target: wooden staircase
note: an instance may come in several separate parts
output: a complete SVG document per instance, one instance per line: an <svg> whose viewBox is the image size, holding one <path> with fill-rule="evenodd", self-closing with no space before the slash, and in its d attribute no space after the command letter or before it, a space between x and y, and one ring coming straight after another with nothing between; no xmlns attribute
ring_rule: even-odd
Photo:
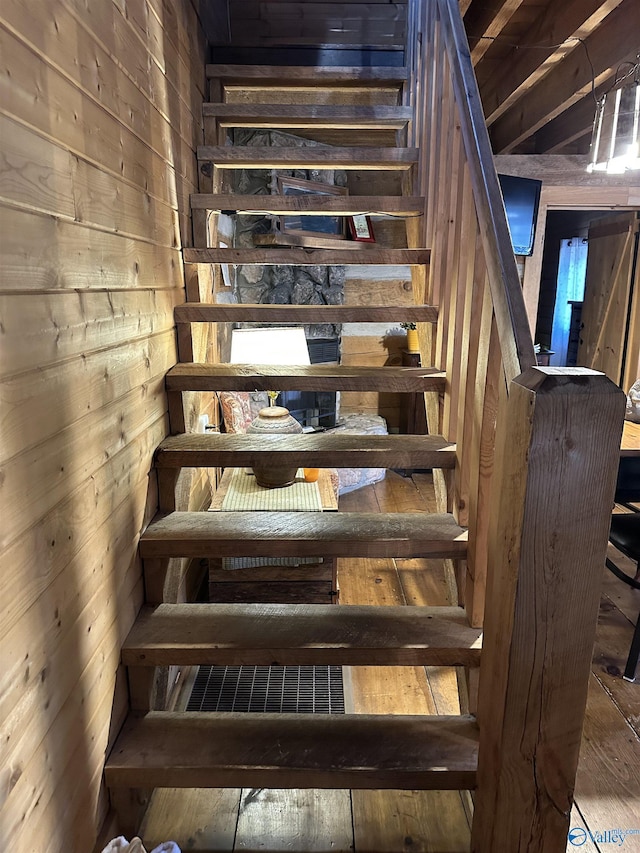
<svg viewBox="0 0 640 853"><path fill-rule="evenodd" d="M160 513L140 538L147 601L122 649L130 683L131 713L106 763L105 773L123 833L133 832L153 787L275 787L477 789L472 848L476 852L564 851L608 523L608 506L613 498L617 426L623 410L608 380L584 374L546 374L535 368L533 347L456 1L438 0L412 3L408 69L208 65L211 103L204 105L205 145L198 150L202 192L192 197L194 247L184 250L188 302L175 310L180 362L166 376L171 434L156 455ZM172 713L159 698L156 666L296 664L457 666L461 691L461 716L416 716ZM440 608L180 603L177 591L187 561L214 556L311 556L320 553L335 557L429 557L445 559L451 602ZM437 514L184 512L177 489L182 469L282 463L282 459L308 467L433 467ZM192 434L189 393L275 388L282 390L388 391L425 394L430 436L269 436ZM315 323L417 322L425 368L343 366L279 367L197 362L196 330L239 322ZM415 305L308 306L211 304L211 270L218 264L271 264L410 265ZM222 212L331 215L387 215L406 219L407 245L227 248L219 246L215 219ZM301 197L233 195L225 182L228 170L250 167L265 169L309 167L399 172L403 192L387 196ZM333 145L283 149L225 145L228 127L294 128Z"/></svg>
<svg viewBox="0 0 640 853"><path fill-rule="evenodd" d="M354 716L319 718L303 715L171 713L153 708L144 689L132 688L134 711L107 761L106 776L110 788L225 786L407 788L439 789L474 788L478 738L475 718ZM301 605L148 603L123 646L123 659L133 680L150 688L154 666L245 663L249 664L430 665L478 667L482 631L470 627L463 609L455 606L437 608ZM440 436L352 436L346 435L256 436L184 433L184 392L256 389L427 392L435 395L444 390L444 375L434 368L313 366L293 367L189 363L180 363L166 375L173 435L161 445L156 456L165 510L174 504L171 492L181 468L295 464L310 467L454 468L456 447ZM156 574L169 569L169 559L239 556L423 557L465 559L468 537L450 513L425 514L172 512L158 515L139 541L149 589L164 588ZM357 141L366 127L403 133L412 113L407 107L309 104L226 104L204 104L208 142L197 155L214 188L229 168L344 168L358 170L411 170L417 162L417 151L404 147L240 148L214 144L229 126L337 129ZM435 306L248 305L189 302L174 309L182 351L192 354L191 324L251 322L284 323L437 322ZM342 215L359 213L414 217L424 211L424 199L410 195L325 197L246 196L212 192L191 196L194 219L224 211ZM201 244L185 252L186 263L330 263L411 264L426 269L430 253L420 248L363 248L357 244L333 249L212 249L212 228L201 218L194 231ZM392 89L397 102L402 99L398 69L323 69L314 82L325 96L343 86ZM216 92L259 72L260 86L288 86L300 78L299 69L213 68L207 69Z"/></svg>

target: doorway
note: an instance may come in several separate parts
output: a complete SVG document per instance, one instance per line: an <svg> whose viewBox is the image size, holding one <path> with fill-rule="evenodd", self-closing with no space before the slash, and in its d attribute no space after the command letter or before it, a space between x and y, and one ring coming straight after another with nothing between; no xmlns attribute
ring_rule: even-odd
<svg viewBox="0 0 640 853"><path fill-rule="evenodd" d="M640 372L640 296L638 252L638 213L633 211L615 212L601 210L549 210L547 216L535 337L543 353L548 351L550 364L557 366L587 366L604 372L627 392Z"/></svg>

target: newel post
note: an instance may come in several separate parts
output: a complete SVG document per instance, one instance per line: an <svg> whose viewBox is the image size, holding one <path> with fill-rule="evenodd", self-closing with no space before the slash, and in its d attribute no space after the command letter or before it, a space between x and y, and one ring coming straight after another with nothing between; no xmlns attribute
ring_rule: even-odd
<svg viewBox="0 0 640 853"><path fill-rule="evenodd" d="M610 517L612 510L624 408L624 394L602 374L583 368L531 368L511 383L508 398L499 412L496 442L496 464L489 535L488 580L478 710L480 749L472 840L472 853L565 853L580 744Z"/></svg>

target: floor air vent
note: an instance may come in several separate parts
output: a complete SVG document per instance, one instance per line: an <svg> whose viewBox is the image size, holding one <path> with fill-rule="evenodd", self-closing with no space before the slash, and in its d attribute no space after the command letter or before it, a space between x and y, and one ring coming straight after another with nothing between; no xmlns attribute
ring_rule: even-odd
<svg viewBox="0 0 640 853"><path fill-rule="evenodd" d="M337 666L200 666L186 711L215 711L332 714L344 714L344 694L341 667Z"/></svg>

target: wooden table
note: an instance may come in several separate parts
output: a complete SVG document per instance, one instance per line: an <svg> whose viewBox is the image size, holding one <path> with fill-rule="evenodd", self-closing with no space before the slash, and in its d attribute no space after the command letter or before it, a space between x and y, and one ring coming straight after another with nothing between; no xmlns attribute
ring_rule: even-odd
<svg viewBox="0 0 640 853"><path fill-rule="evenodd" d="M338 602L337 563L335 559L323 558L322 562L292 566L268 564L250 568L230 569L224 568L222 559L209 559L209 598L210 602L305 603L333 604ZM321 468L318 483L323 512L338 511L338 501L332 486L329 471ZM210 507L211 511L222 511L222 505L230 485L233 469L225 469Z"/></svg>
<svg viewBox="0 0 640 853"><path fill-rule="evenodd" d="M624 421L623 434L621 444L621 456L633 456L640 455L640 424L628 421Z"/></svg>

